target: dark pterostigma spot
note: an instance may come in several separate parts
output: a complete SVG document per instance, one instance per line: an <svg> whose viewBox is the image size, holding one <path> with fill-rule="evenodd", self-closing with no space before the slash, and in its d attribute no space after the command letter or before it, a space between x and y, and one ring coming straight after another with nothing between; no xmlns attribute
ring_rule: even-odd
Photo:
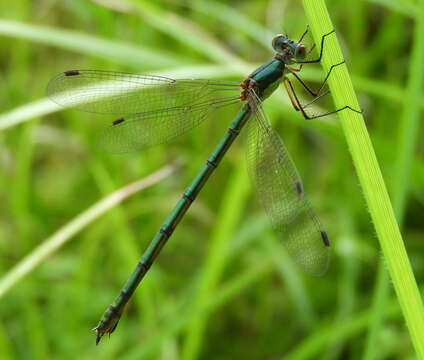
<svg viewBox="0 0 424 360"><path fill-rule="evenodd" d="M112 122L112 125L116 125L121 123L125 121L125 120L124 118L120 118L115 120Z"/></svg>
<svg viewBox="0 0 424 360"><path fill-rule="evenodd" d="M73 76L78 75L80 74L78 70L72 70L64 72L65 76Z"/></svg>
<svg viewBox="0 0 424 360"><path fill-rule="evenodd" d="M321 231L321 235L324 245L328 247L330 246L330 242L327 234L325 231Z"/></svg>
<svg viewBox="0 0 424 360"><path fill-rule="evenodd" d="M303 192L303 187L301 183L300 182L296 182L296 190L299 195L301 195Z"/></svg>

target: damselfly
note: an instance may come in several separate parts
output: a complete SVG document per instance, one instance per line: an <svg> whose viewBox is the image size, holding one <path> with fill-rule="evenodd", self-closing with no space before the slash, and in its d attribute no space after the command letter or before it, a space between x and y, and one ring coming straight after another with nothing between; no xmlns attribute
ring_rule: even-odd
<svg viewBox="0 0 424 360"><path fill-rule="evenodd" d="M247 158L249 173L259 199L271 221L273 227L293 258L306 271L314 275L321 275L327 270L329 259L329 238L307 199L297 170L281 139L271 126L262 107L262 101L272 94L280 83L284 84L294 108L302 113L305 118L310 119L325 116L346 109L357 111L348 106L316 116L309 116L305 110L306 105L301 104L290 80L286 75L291 74L314 98L311 103L327 94L322 89L332 70L343 63L333 64L318 91L311 90L298 75L303 64L317 63L321 60L326 38L335 32L329 32L322 37L319 57L309 61L307 57L314 47L308 51L302 40L308 31L308 27L298 42L283 35L276 35L271 43L276 53L273 58L259 67L240 83L211 80L173 79L165 77L140 75L105 71L81 70L67 71L52 79L48 86L48 94L52 100L63 106L72 106L80 110L97 113L122 115L103 131L100 138L101 145L106 151L119 153L142 149L169 141L197 126L216 109L239 102L243 103L224 136L179 201L151 242L119 294L105 312L96 328L96 345L104 334L111 333L115 330L127 302L196 197L244 126L247 126ZM292 67L293 64L300 64L299 68Z"/></svg>

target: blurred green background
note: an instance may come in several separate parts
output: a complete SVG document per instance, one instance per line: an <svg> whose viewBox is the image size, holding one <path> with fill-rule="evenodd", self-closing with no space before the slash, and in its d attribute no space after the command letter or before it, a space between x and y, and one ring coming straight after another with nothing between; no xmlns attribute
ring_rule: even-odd
<svg viewBox="0 0 424 360"><path fill-rule="evenodd" d="M307 24L300 1L200 1L71 0L5 1L0 2L0 317L0 359L373 359L415 359L414 353L391 286L381 271L381 254L342 133L336 117L308 122L292 109L282 88L265 105L266 111L296 162L310 197L333 241L331 270L322 279L305 275L293 264L275 238L249 184L244 161L243 141L237 141L179 226L134 297L114 334L96 347L91 329L119 290L153 235L225 130L236 109L226 110L180 140L139 153L118 156L105 154L96 147L96 135L113 118L60 109L45 98L45 86L54 75L68 69L100 69L184 77L239 80L272 55L270 43L274 34L284 32L297 39ZM422 125L409 120L404 111L409 104L404 90L415 69L409 65L418 3L411 0L337 1L326 1L353 80L389 191L394 199L406 246L419 286L424 279L424 174ZM106 212L69 235L63 227L80 215L85 218L87 209L112 192L178 159L183 163L173 173ZM4 277L24 256L37 254L40 266L30 265L26 276L5 289ZM35 252L36 247L49 241L53 235L67 242L45 257ZM304 68L304 78L316 87L324 75L319 65Z"/></svg>

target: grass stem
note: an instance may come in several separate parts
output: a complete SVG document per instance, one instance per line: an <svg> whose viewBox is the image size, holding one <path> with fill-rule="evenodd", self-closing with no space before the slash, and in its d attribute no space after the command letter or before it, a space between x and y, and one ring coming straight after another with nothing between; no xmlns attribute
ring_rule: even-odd
<svg viewBox="0 0 424 360"><path fill-rule="evenodd" d="M359 180L383 253L414 347L420 359L424 359L424 340L422 336L424 332L424 315L422 301L402 239L384 181L377 160L364 120L362 115L345 109L339 113L341 123ZM336 108L341 108L347 105L359 110L359 108L355 93L346 66L339 66L332 74L328 81ZM322 36L334 29L323 0L303 0L305 11L311 27L315 41L319 44ZM335 34L325 44L324 56L321 63L327 72L331 65L342 61L342 53Z"/></svg>

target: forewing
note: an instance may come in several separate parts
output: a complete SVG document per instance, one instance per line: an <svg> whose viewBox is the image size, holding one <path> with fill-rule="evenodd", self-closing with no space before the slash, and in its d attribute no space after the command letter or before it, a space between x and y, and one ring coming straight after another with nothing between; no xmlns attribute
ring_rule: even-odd
<svg viewBox="0 0 424 360"><path fill-rule="evenodd" d="M187 132L202 122L210 112L217 108L239 102L238 98L234 97L225 99L205 102L198 102L189 106L169 108L164 110L135 114L115 120L112 125L103 130L100 134L99 141L100 146L104 151L114 153L122 153L140 150L156 145L167 142Z"/></svg>
<svg viewBox="0 0 424 360"><path fill-rule="evenodd" d="M303 190L303 186L297 170L280 137L273 129L266 118L259 100L252 91L248 99L253 115L248 124L248 142L247 157L249 173L260 201L271 221L272 225L293 258L306 272L318 276L326 272L329 261L329 240L309 202Z"/></svg>
<svg viewBox="0 0 424 360"><path fill-rule="evenodd" d="M212 80L177 80L165 77L95 70L71 70L58 75L51 80L47 88L47 94L53 101L62 106L75 108L79 110L96 113L121 115L155 111L163 109L189 105L196 101L202 100L206 101L221 96L226 96L239 92L239 84Z"/></svg>

